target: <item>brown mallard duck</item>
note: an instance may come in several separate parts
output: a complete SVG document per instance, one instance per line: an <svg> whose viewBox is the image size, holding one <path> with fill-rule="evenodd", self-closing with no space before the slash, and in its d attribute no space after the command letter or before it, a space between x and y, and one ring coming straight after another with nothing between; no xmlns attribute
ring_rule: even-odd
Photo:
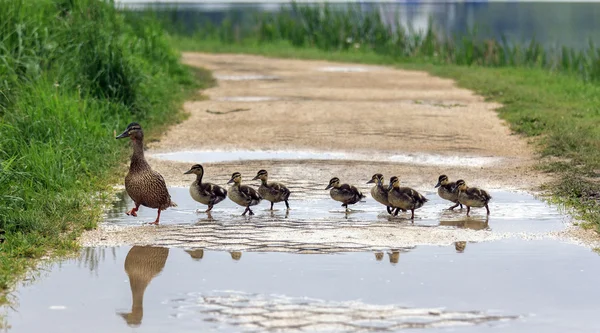
<svg viewBox="0 0 600 333"><path fill-rule="evenodd" d="M224 200L227 196L227 190L215 184L202 181L204 170L201 164L195 164L186 172L184 174L196 174L196 180L191 184L189 189L191 197L196 201L209 206L205 212L208 213L212 210L213 206Z"/></svg>
<svg viewBox="0 0 600 333"><path fill-rule="evenodd" d="M228 197L234 202L241 206L247 207L246 208L242 215L245 215L248 211L250 216L254 214L250 207L258 204L263 200L262 196L255 190L251 187L245 185L241 185L242 179L240 172L234 172L231 178L228 182L228 184L234 183L230 188L228 192Z"/></svg>
<svg viewBox="0 0 600 333"><path fill-rule="evenodd" d="M119 313L130 326L140 326L143 316L143 300L145 291L151 280L159 274L164 268L169 252L169 248L146 246L134 246L129 251L125 259L124 267L129 279L132 296L132 307L130 313Z"/></svg>
<svg viewBox="0 0 600 333"><path fill-rule="evenodd" d="M145 159L143 148L143 131L139 123L131 122L123 133L115 138L118 139L129 137L133 147L133 151L129 171L125 178L125 187L128 194L135 203L135 207L126 213L128 215L136 216L140 205L159 210L156 220L150 224L158 225L160 217L161 211L171 207L175 207L178 205L172 201L164 179L162 175L152 169Z"/></svg>
<svg viewBox="0 0 600 333"><path fill-rule="evenodd" d="M257 174L252 180L261 180L261 184L258 189L258 193L266 200L271 202L271 210L273 210L273 204L279 202L284 201L287 209L289 209L288 199L290 195L290 190L284 185L280 183L276 182L268 182L268 171L264 170L259 170Z"/></svg>
<svg viewBox="0 0 600 333"><path fill-rule="evenodd" d="M390 178L390 182L388 188L388 199L392 206L398 208L405 210L411 210L411 219L414 219L414 210L420 208L429 200L415 190L411 188L407 187L400 187L400 182L398 177L394 176ZM394 216L396 216L398 212L396 209Z"/></svg>
<svg viewBox="0 0 600 333"><path fill-rule="evenodd" d="M377 184L371 188L371 196L378 202L386 206L388 214L393 214L393 209L392 205L388 202L388 189L383 187L384 179L384 175L377 173L372 176L371 180L368 181L367 184L373 183ZM396 208L397 210L401 208Z"/></svg>
<svg viewBox="0 0 600 333"><path fill-rule="evenodd" d="M476 208L486 207L487 215L491 214L488 205L488 204L492 197L488 194L485 190L474 187L468 187L463 179L457 181L455 185L455 189L458 193L458 201L463 205L467 206L467 216L469 216L471 206L472 207L478 207Z"/></svg>
<svg viewBox="0 0 600 333"><path fill-rule="evenodd" d="M435 186L435 188L438 188L438 194L441 198L450 201L456 204L447 209L452 210L460 205L461 210L463 208L462 204L458 200L458 192L454 189L456 182L450 182L446 175L439 175L438 182Z"/></svg>
<svg viewBox="0 0 600 333"><path fill-rule="evenodd" d="M331 198L337 201L342 202L342 207L345 207L347 212L349 210L348 205L350 204L354 204L358 202L365 197L360 190L359 190L354 186L347 184L340 184L340 181L338 177L333 177L330 181L328 185L324 190L331 189L330 194Z"/></svg>

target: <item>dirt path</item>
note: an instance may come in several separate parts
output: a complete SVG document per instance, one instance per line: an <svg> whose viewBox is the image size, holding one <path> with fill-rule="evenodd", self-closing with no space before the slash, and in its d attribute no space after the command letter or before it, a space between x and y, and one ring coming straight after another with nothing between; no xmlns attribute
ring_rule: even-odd
<svg viewBox="0 0 600 333"><path fill-rule="evenodd" d="M337 251L349 246L364 250L398 246L407 247L423 244L447 245L468 241L481 242L513 237L531 239L542 237L573 239L571 228L564 229L566 218L555 209L525 197L517 197L514 191L536 192L540 184L548 180L546 176L534 170L535 159L531 149L523 139L513 135L493 110L500 105L488 103L468 90L458 88L452 81L433 77L425 73L379 67L317 61L286 60L244 55L185 53L184 63L212 70L219 85L203 92L209 99L184 103L190 118L173 127L160 141L149 143L146 156L153 168L164 176L179 207L165 211L159 228L140 228L140 221L154 219L155 210L142 209L140 218L124 217L125 207L117 207L100 228L82 235L82 245L157 244L230 250L265 250L280 249L294 251L307 247L316 251ZM192 212L201 206L190 199L187 188L194 177L182 174L194 163L204 164L206 180L225 186L233 172L240 171L248 184L259 169L267 169L272 179L286 183L293 193L289 216L265 211L268 203L257 209L258 215L250 219L241 218L239 208L227 200L215 208L214 218ZM374 173L383 173L386 179L393 175L399 176L402 183L428 195L430 202L419 211L416 223L390 218L368 194L371 186L366 183ZM465 212L447 211L448 203L440 199L433 188L440 174L447 174L451 180L465 179L469 185L496 191L489 223L483 213L466 220ZM346 154L344 159L332 160L298 159L212 162L198 158L184 163L158 158L158 154L198 150L203 151L221 150L230 157L237 150L311 151ZM324 188L333 176L359 187L368 197L363 206L356 205L358 213L344 219ZM590 238L578 231L576 241ZM249 234L240 234L241 227Z"/></svg>
<svg viewBox="0 0 600 333"><path fill-rule="evenodd" d="M533 190L546 179L538 173L532 171L532 151L525 141L510 133L509 129L497 116L494 110L499 105L486 102L480 97L467 90L459 88L450 80L433 77L425 73L374 66L353 65L320 61L306 61L265 58L260 56L186 53L183 58L185 63L211 70L218 80L218 86L204 91L210 100L185 103L185 110L191 114L188 120L172 128L160 142L149 145L151 154L179 150L217 149L342 151L373 156L373 160L366 163L341 164L333 170L337 176L351 182L362 181L378 171L387 176L395 173L409 186L431 188L441 173L446 173L451 179L466 178L472 184L491 188ZM433 158L441 156L473 156L498 158L498 163L475 167L430 165L392 164L376 157L397 154L431 154ZM154 160L153 164L164 174L171 185L187 185L190 179L180 174L185 165ZM296 177L311 177L311 171L298 168ZM206 171L216 174L232 172L217 168ZM262 80L242 80L256 75L265 76ZM326 184L333 175L323 175L321 182Z"/></svg>

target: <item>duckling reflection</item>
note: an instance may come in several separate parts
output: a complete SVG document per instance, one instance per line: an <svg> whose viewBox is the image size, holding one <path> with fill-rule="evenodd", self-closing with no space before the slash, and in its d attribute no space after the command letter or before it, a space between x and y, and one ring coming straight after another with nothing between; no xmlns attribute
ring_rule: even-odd
<svg viewBox="0 0 600 333"><path fill-rule="evenodd" d="M456 252L459 253L463 253L466 247L467 243L466 241L459 241L454 243Z"/></svg>
<svg viewBox="0 0 600 333"><path fill-rule="evenodd" d="M238 261L241 259L242 253L241 251L231 251L230 254L232 259Z"/></svg>
<svg viewBox="0 0 600 333"><path fill-rule="evenodd" d="M194 249L190 250L185 250L186 254L187 252L193 260L198 261L202 259L204 254L204 250L202 249Z"/></svg>
<svg viewBox="0 0 600 333"><path fill-rule="evenodd" d="M169 253L169 248L146 246L133 246L127 254L125 261L124 266L129 278L132 295L132 308L130 313L119 313L125 320L129 326L140 326L143 316L143 300L145 291L148 285L154 277L158 275L163 269Z"/></svg>
<svg viewBox="0 0 600 333"><path fill-rule="evenodd" d="M440 220L440 226L453 226L459 228L465 228L475 230L485 230L489 229L489 220L487 217L484 219L476 219L454 220L448 220L444 221Z"/></svg>
<svg viewBox="0 0 600 333"><path fill-rule="evenodd" d="M400 252L397 250L393 250L390 254L388 251L389 260L391 264L397 264L399 260L399 258Z"/></svg>
<svg viewBox="0 0 600 333"><path fill-rule="evenodd" d="M384 253L382 252L375 252L375 257L377 261L381 261L383 259L384 255Z"/></svg>

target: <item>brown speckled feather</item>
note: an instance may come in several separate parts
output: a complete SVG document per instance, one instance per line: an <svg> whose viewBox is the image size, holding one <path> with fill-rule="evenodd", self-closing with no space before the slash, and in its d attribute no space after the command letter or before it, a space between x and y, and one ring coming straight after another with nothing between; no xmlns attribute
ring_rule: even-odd
<svg viewBox="0 0 600 333"><path fill-rule="evenodd" d="M406 187L399 187L391 190L388 195L388 199L393 206L396 207L407 210L416 209L422 207L424 203L428 201L425 197L416 191L410 188Z"/></svg>
<svg viewBox="0 0 600 333"><path fill-rule="evenodd" d="M236 203L242 206L250 206L257 205L263 198L257 191L250 187L245 185L237 185L235 184L229 189L228 194L229 198Z"/></svg>
<svg viewBox="0 0 600 333"><path fill-rule="evenodd" d="M345 204L354 204L358 202L365 197L356 187L348 184L343 184L338 187L330 189L330 194L333 199L344 203Z"/></svg>
<svg viewBox="0 0 600 333"><path fill-rule="evenodd" d="M143 143L138 140L133 141L134 151L131 160L129 171L125 178L125 187L128 194L136 204L140 204L150 208L156 208L162 210L169 208L178 206L172 201L164 179L159 173L151 169L150 165L146 161L143 154Z"/></svg>
<svg viewBox="0 0 600 333"><path fill-rule="evenodd" d="M269 201L274 203L283 201L288 199L290 195L289 189L284 185L280 183L274 182L267 183L263 181L258 189L258 193L265 199Z"/></svg>

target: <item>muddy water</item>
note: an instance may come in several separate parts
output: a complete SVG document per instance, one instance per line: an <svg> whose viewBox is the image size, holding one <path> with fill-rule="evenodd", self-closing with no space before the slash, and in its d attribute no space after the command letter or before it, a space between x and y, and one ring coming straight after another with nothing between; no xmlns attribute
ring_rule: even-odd
<svg viewBox="0 0 600 333"><path fill-rule="evenodd" d="M305 331L351 332L396 331L411 327L421 331L496 332L593 332L599 331L600 291L593 287L600 272L600 257L585 248L551 241L507 241L461 244L446 247L420 246L409 251L381 253L366 252L329 255L307 255L283 253L228 252L197 249L179 249L132 247L84 249L79 258L51 265L38 281L18 289L19 307L7 315L13 332L131 332L133 326L136 332L183 332L216 331L224 332Z"/></svg>

